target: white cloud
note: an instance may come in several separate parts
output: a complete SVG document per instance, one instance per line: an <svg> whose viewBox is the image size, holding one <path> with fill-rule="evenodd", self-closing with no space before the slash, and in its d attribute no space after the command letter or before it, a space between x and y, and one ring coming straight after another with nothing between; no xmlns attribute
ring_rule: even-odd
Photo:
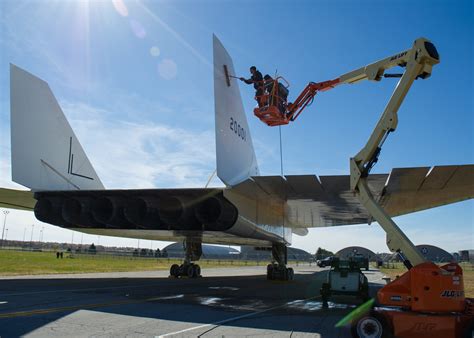
<svg viewBox="0 0 474 338"><path fill-rule="evenodd" d="M115 119L111 112L82 103L61 102L65 114L71 117L71 124L90 159L107 188L131 188L176 187L203 187L215 167L214 138L214 133L210 131L197 131L171 127L165 124L160 124L150 121L131 121Z"/></svg>

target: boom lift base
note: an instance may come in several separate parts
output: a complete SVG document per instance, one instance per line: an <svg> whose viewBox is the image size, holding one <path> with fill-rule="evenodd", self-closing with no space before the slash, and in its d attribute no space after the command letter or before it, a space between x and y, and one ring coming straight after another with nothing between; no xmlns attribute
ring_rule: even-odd
<svg viewBox="0 0 474 338"><path fill-rule="evenodd" d="M379 332L382 337L401 337L405 338L434 337L454 338L459 337L472 337L474 318L474 299L465 299L462 275L462 270L458 264L452 263L439 267L431 262L425 262L412 268L401 276L378 291L377 300L380 306L373 308L371 312L360 317L352 322L352 333L354 337L361 337L378 336L373 334Z"/></svg>

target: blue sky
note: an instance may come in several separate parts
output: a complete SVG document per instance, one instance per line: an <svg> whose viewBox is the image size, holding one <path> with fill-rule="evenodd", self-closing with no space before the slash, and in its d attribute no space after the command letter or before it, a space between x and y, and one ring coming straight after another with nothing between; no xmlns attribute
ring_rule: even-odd
<svg viewBox="0 0 474 338"><path fill-rule="evenodd" d="M256 65L263 73L280 74L290 82L290 100L310 81L323 81L409 48L415 38L422 36L435 42L441 57L441 63L435 67L431 79L415 82L399 112L399 127L386 143L374 172L389 172L391 168L473 163L473 10L471 1L217 1L22 1L2 0L0 6L0 186L16 187L10 181L9 100L9 62L13 63L47 80L107 188L202 187L215 168L213 81L212 74L212 34L216 33L233 57L237 75L247 77L249 65ZM347 174L350 158L363 146L396 84L396 80L387 79L381 82L342 86L320 95L295 123L283 128L284 174L311 174L324 175ZM426 243L438 245L450 251L473 247L474 213L472 200L397 218L397 222L417 244ZM318 246L336 250L347 245L363 244L377 251L386 251L384 233L375 225L311 230L309 237L295 237L295 245L314 252ZM252 87L240 85L262 175L279 175L280 169L278 129L267 127L251 115L254 104ZM22 239L25 227L29 236L32 222L39 224L32 215L13 210L9 216L9 238ZM71 241L71 232L45 225L45 239ZM100 243L137 245L137 241L103 238ZM84 236L84 242L98 241L94 236ZM164 243L149 243L157 247Z"/></svg>

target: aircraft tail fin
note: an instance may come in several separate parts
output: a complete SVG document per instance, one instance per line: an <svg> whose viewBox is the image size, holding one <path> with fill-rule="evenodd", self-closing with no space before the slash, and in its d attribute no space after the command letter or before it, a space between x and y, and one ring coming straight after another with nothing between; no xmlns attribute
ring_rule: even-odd
<svg viewBox="0 0 474 338"><path fill-rule="evenodd" d="M237 80L230 76L235 76L234 66L232 59L218 38L214 34L213 39L214 75L215 124L216 130L216 143L217 175L226 185L230 186L235 185L245 180L251 176L259 176L259 171L251 136L245 113Z"/></svg>
<svg viewBox="0 0 474 338"><path fill-rule="evenodd" d="M105 189L63 113L48 84L39 78L16 66L11 63L10 68L11 140L12 180L33 190L86 190Z"/></svg>

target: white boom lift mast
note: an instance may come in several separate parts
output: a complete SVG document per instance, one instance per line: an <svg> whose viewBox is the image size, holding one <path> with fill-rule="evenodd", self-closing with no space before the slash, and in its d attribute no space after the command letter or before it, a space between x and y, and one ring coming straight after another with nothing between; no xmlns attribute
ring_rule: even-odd
<svg viewBox="0 0 474 338"><path fill-rule="evenodd" d="M414 80L418 78L426 79L431 75L432 67L439 63L439 55L434 45L428 39L420 38L414 41L413 48L343 75L339 79L341 83L354 83L364 80L380 81L386 70L398 66L406 67L404 73L395 75L401 77L381 117L366 144L350 161L351 180L350 180L351 188L370 214L381 226L387 234L386 242L390 250L401 255L407 268L425 262L424 258L420 252L373 197L367 182L367 176L378 159L383 144L388 135L396 129L398 122L397 112ZM390 73L384 77L394 77Z"/></svg>

